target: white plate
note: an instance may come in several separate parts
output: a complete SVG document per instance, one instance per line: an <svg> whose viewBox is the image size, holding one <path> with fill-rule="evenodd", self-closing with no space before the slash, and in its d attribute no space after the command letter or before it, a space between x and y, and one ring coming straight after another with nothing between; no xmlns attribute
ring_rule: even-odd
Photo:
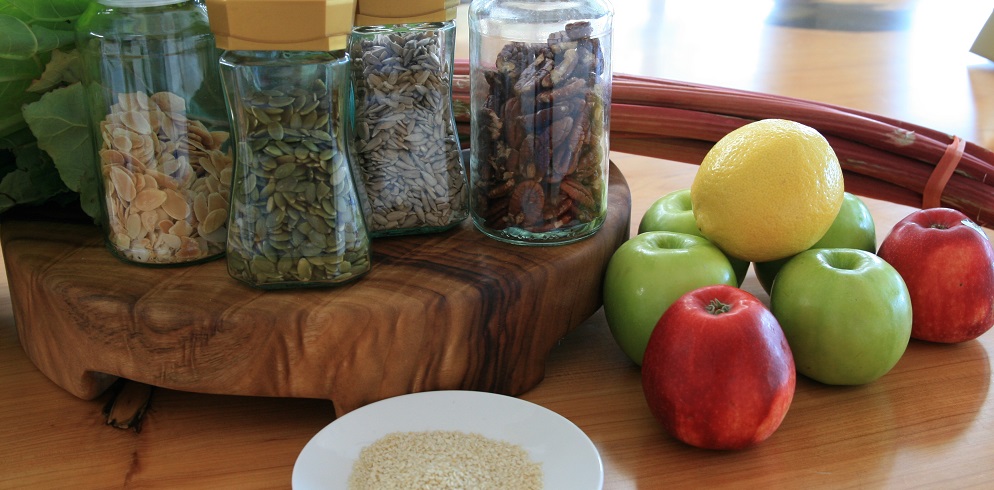
<svg viewBox="0 0 994 490"><path fill-rule="evenodd" d="M541 463L545 489L600 490L603 485L603 466L597 449L586 435L573 423L556 413L538 405L514 397L474 391L432 391L399 396L373 403L346 414L319 431L305 446L296 460L292 475L292 487L298 490L346 488L351 469L361 450L387 434L399 431L456 430L510 442L522 446L533 460Z"/></svg>

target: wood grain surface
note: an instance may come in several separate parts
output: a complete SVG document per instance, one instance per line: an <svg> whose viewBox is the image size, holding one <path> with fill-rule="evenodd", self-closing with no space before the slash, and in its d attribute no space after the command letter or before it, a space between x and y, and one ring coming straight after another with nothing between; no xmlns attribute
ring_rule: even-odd
<svg viewBox="0 0 994 490"><path fill-rule="evenodd" d="M625 179L613 164L609 182L609 214L602 229L590 238L564 246L522 247L498 242L475 230L469 219L453 230L438 234L374 239L372 271L357 281L337 288L263 291L243 285L228 276L223 259L190 267L152 268L121 263L105 249L99 230L91 225L47 221L5 220L0 231L20 340L30 359L54 382L80 398L94 399L119 377L166 388L219 394L332 399L339 415L380 399L407 393L443 389L471 389L519 396L543 379L547 355L560 339L601 307L600 278L613 251L628 237L631 198Z"/></svg>

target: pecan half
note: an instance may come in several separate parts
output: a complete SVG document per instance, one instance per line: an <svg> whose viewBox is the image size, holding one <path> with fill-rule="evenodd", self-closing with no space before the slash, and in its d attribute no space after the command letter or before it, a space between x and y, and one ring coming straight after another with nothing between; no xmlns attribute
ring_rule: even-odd
<svg viewBox="0 0 994 490"><path fill-rule="evenodd" d="M561 86L555 88L550 91L541 92L535 97L539 102L550 103L554 101L583 95L587 91L588 87L587 79L577 78Z"/></svg>
<svg viewBox="0 0 994 490"><path fill-rule="evenodd" d="M523 70L519 79L514 85L514 92L517 94L523 94L535 93L539 91L543 88L543 80L550 75L554 65L554 61L541 55L530 65Z"/></svg>
<svg viewBox="0 0 994 490"><path fill-rule="evenodd" d="M544 207L545 194L542 186L536 181L527 180L518 184L515 188L511 196L509 203L508 212L512 215L522 215L523 218L521 224L527 226L533 225L541 221Z"/></svg>
<svg viewBox="0 0 994 490"><path fill-rule="evenodd" d="M561 190L567 194L571 198L580 206L589 208L594 206L595 202L594 197L591 191L588 187L569 178L565 178L560 185Z"/></svg>

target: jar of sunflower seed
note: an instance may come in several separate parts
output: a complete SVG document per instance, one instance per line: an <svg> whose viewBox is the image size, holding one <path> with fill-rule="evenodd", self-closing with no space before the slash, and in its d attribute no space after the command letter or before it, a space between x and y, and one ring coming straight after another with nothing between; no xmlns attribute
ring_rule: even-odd
<svg viewBox="0 0 994 490"><path fill-rule="evenodd" d="M355 27L350 35L349 51L353 61L352 81L355 99L355 153L370 206L369 227L372 237L437 232L452 228L468 216L468 198L466 180L452 106L451 89L456 25L453 20L458 2L453 0L431 0L405 3L359 0Z"/></svg>
<svg viewBox="0 0 994 490"><path fill-rule="evenodd" d="M236 157L227 246L227 263L229 275L250 285L265 289L311 286L333 286L352 281L370 270L370 243L349 149L351 101L349 83L349 56L344 49L354 10L351 3L306 0L295 2L292 10L282 1L208 0L207 4L218 45L225 50L219 61L233 130Z"/></svg>
<svg viewBox="0 0 994 490"><path fill-rule="evenodd" d="M77 24L77 42L84 68L83 76L97 157L106 245L116 257L130 263L153 265L191 264L222 256L225 247L232 160L228 142L229 127L216 60L218 55L205 10L193 0L100 0L92 3Z"/></svg>

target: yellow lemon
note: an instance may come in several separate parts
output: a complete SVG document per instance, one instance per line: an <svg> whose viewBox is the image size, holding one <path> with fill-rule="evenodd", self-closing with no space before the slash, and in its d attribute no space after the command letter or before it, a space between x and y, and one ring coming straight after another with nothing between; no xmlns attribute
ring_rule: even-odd
<svg viewBox="0 0 994 490"><path fill-rule="evenodd" d="M703 160L691 187L691 200L695 220L702 234L729 255L748 261L761 262L779 259L804 251L818 241L830 227L841 207L844 197L844 186L842 170L837 157L827 140L815 129L793 121L778 119L765 119L748 124L729 133L715 144Z"/></svg>

